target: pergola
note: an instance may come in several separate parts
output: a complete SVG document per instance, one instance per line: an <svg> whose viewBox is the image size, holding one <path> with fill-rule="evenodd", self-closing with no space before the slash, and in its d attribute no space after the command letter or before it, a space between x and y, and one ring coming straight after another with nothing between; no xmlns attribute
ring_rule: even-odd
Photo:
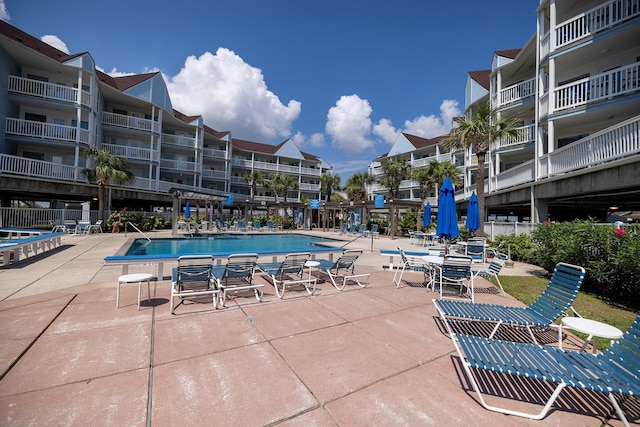
<svg viewBox="0 0 640 427"><path fill-rule="evenodd" d="M209 221L206 217L209 213L209 206L215 203L220 203L228 199L228 196L224 195L218 195L203 193L172 188L168 191L172 196L172 203L173 207L172 218L172 235L177 236L177 219L180 212L181 200L195 201L198 202L204 202L205 211L205 219L209 224Z"/></svg>

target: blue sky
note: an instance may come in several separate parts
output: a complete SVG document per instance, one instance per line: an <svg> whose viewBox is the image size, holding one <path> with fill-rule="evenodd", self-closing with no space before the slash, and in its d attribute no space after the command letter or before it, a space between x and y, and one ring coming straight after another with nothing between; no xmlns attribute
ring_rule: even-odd
<svg viewBox="0 0 640 427"><path fill-rule="evenodd" d="M464 111L464 89L468 71L489 69L494 50L521 48L535 32L535 10L539 0L472 0L433 2L421 0L324 0L318 1L284 0L185 1L139 0L102 2L71 0L0 0L0 18L70 54L88 51L102 71L115 75L161 71L167 82L174 108L191 115L202 115L206 124L218 130L231 130L233 137L275 145L291 137L302 150L324 158L344 180L354 172L365 170L370 161L388 151L401 131L429 138L449 132L452 118Z"/></svg>

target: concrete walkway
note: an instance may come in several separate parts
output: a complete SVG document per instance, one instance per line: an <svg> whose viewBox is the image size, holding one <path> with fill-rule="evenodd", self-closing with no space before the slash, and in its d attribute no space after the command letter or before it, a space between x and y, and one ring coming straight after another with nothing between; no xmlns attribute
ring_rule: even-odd
<svg viewBox="0 0 640 427"><path fill-rule="evenodd" d="M365 289L350 286L341 293L327 283L320 283L314 296L291 289L281 301L267 284L262 303L251 297L230 299L226 308L214 311L210 303L178 306L175 316L169 313L170 281L152 281L152 298L137 311L137 284L123 285L120 310L115 307L115 290L120 267L102 265L103 257L114 254L133 235L106 235L64 236L62 248L0 270L0 376L0 424L9 425L173 426L178 425L255 426L275 425L336 426L500 425L504 426L545 425L622 426L618 418L609 419L610 402L595 394L566 389L548 417L538 422L483 410L469 386L449 337L445 334L432 302L437 294L414 285L422 276L416 273L404 273L408 282L398 289L392 282L393 272L382 269L389 259L379 255L380 249L414 249L407 239L357 239L346 247L366 249L356 272L371 272L370 285ZM546 383L531 383L533 388L522 389L524 382L498 376L488 377L489 401L521 410L532 410L551 389ZM520 305L514 298L496 295L487 281L476 280L476 301ZM517 262L514 269L504 270L504 275L535 274L540 270ZM640 423L637 399L630 399L625 407L630 422ZM128 272L155 272L152 265L131 266ZM574 336L567 336L566 345L582 344ZM336 232L315 232L320 235L338 237ZM503 397L518 394L525 402Z"/></svg>

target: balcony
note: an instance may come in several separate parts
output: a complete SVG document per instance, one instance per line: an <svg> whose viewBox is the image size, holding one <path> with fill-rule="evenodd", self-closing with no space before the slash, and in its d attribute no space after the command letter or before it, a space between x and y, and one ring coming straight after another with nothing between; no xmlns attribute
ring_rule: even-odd
<svg viewBox="0 0 640 427"><path fill-rule="evenodd" d="M557 111L582 106L594 102L634 92L640 89L640 61L635 63L612 70L605 73L598 74L575 81L556 88L553 92L554 94L554 111Z"/></svg>
<svg viewBox="0 0 640 427"><path fill-rule="evenodd" d="M163 133L162 136L162 144L170 144L178 148L184 148L192 150L198 150L198 140L194 137L185 136L181 135L175 135Z"/></svg>
<svg viewBox="0 0 640 427"><path fill-rule="evenodd" d="M493 103L495 107L500 107L519 102L529 98L533 98L535 94L535 77L522 82L509 86L499 91L499 93L493 97Z"/></svg>
<svg viewBox="0 0 640 427"><path fill-rule="evenodd" d="M225 180L225 172L223 171L209 170L211 169L204 169L202 172L202 177L205 179Z"/></svg>
<svg viewBox="0 0 640 427"><path fill-rule="evenodd" d="M108 112L102 112L102 121L103 125L107 125L130 129L141 131L159 133L160 131L159 123L153 121L153 120Z"/></svg>
<svg viewBox="0 0 640 427"><path fill-rule="evenodd" d="M522 145L533 142L535 139L535 126L533 125L518 128L519 132L517 136L513 137L507 137L500 139L495 142L495 149L498 149Z"/></svg>
<svg viewBox="0 0 640 427"><path fill-rule="evenodd" d="M73 104L80 104L87 107L91 107L90 102L91 97L89 92L79 90L75 88L16 76L9 76L8 83L8 92L21 94L45 99Z"/></svg>
<svg viewBox="0 0 640 427"><path fill-rule="evenodd" d="M72 166L37 160L30 159L22 157L4 154L0 154L0 173L34 177L44 179L51 179L63 181L74 181L78 180L85 181L80 169Z"/></svg>
<svg viewBox="0 0 640 427"><path fill-rule="evenodd" d="M597 33L608 29L630 18L640 15L640 10L638 0L612 0L578 15L556 26L555 31L555 47L559 48L587 38Z"/></svg>
<svg viewBox="0 0 640 427"><path fill-rule="evenodd" d="M6 118L6 134L32 138L44 139L50 141L55 141L75 143L77 139L80 143L89 144L89 131L84 129L80 129L71 126L59 125L49 123L11 118Z"/></svg>
<svg viewBox="0 0 640 427"><path fill-rule="evenodd" d="M320 190L320 184L302 183L299 184L299 189L300 191L304 191L319 192Z"/></svg>
<svg viewBox="0 0 640 427"><path fill-rule="evenodd" d="M102 144L101 148L106 151L114 155L125 158L131 160L137 160L148 161L155 160L153 155L153 151L149 149L142 148L108 144Z"/></svg>
<svg viewBox="0 0 640 427"><path fill-rule="evenodd" d="M224 150L209 148L205 148L204 147L203 152L204 157L210 158L221 159L226 159L226 154L228 153Z"/></svg>
<svg viewBox="0 0 640 427"><path fill-rule="evenodd" d="M166 169L183 172L199 172L199 165L195 162L186 161L178 160L174 160L162 159L160 162L160 167Z"/></svg>

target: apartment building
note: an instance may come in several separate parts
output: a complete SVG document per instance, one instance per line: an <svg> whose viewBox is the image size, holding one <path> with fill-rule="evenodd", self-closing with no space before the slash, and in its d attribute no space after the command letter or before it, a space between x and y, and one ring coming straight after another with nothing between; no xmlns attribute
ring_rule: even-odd
<svg viewBox="0 0 640 427"><path fill-rule="evenodd" d="M500 116L518 118L522 130L519 137L496 141L490 148L485 164L485 219L515 219L523 221L567 220L590 217L605 220L609 215L640 211L640 42L640 0L581 1L559 0L541 0L538 10L528 19L535 33L522 48L494 51L490 69L469 72L465 89L465 115L481 103L489 101ZM475 172L479 166L473 152L451 153L450 157L460 168L465 184L456 192L460 214L466 212L466 202L479 183L475 182ZM424 147L407 143L416 137L401 135L388 154L372 162L371 173L379 177L379 161L385 157L400 156L414 163L418 156L421 164L431 161ZM406 197L414 198L417 182L403 182ZM448 156L442 151L434 151L431 158L439 160ZM373 187L371 193L384 193L384 188Z"/></svg>
<svg viewBox="0 0 640 427"><path fill-rule="evenodd" d="M218 131L205 124L201 116L189 116L174 109L165 83L160 73L149 73L114 78L98 70L90 53L66 54L9 24L0 20L0 93L4 94L0 103L0 202L4 207L17 200L28 202L48 201L54 205L92 201L97 209L95 185L89 183L82 171L88 166L84 148L96 147L127 159L129 169L135 176L135 181L124 186L112 185L109 192L111 205L150 209L154 206L172 206L171 189L214 195L225 195L244 207L251 197L250 184L244 178L250 171L258 171L265 176L276 174L289 174L298 185L287 193L287 200L293 202L320 198L320 175L331 172L331 167L319 157L300 151L290 139L276 146L234 139L230 131ZM260 184L253 200L263 202L277 201L271 189Z"/></svg>

